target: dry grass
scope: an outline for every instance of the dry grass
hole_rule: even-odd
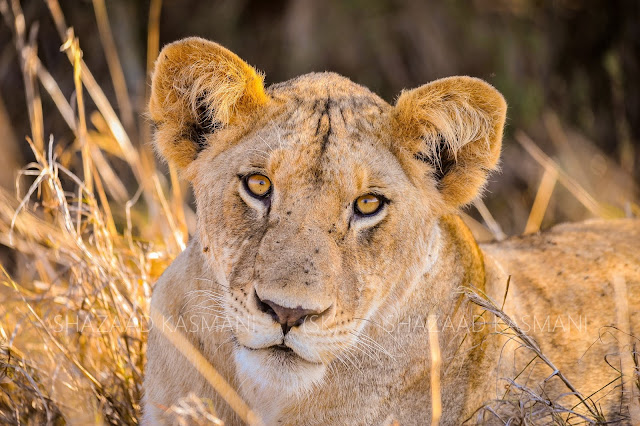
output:
[[[488,402],[483,409],[506,424],[510,423],[541,424],[549,423],[560,424],[571,424],[570,419],[573,415],[580,423],[601,424],[606,423],[605,417],[590,397],[586,398],[579,391],[542,351],[536,341],[525,333],[490,297],[473,287],[461,289],[470,301],[476,304],[495,317],[502,326],[501,333],[516,341],[521,347],[531,352],[535,359],[539,359],[550,368],[551,373],[544,382],[554,377],[558,377],[566,387],[569,394],[573,395],[581,402],[577,405],[570,408],[550,399],[545,395],[534,389],[535,384],[524,385],[517,382],[518,377],[506,379],[509,385],[503,399]],[[576,409],[579,405],[582,410]],[[518,376],[523,375],[523,370]]]
[[[157,169],[147,146],[150,132],[145,120],[135,121],[103,0],[93,2],[121,116],[117,114],[83,60],[77,37],[67,25],[56,0],[45,1],[60,35],[60,44],[70,63],[69,77],[77,89],[73,105],[65,98],[56,81],[39,60],[36,48],[37,25],[28,29],[18,0],[0,0],[0,8],[6,24],[12,29],[23,72],[31,131],[28,141],[35,159],[21,171],[17,184],[17,198],[0,189],[0,243],[17,253],[13,271],[0,271],[0,424],[85,423],[137,424],[140,417],[140,400],[151,287],[162,271],[183,248],[187,237],[187,218],[193,215],[186,203],[174,169],[169,171],[169,182]],[[516,138],[530,156],[526,160],[538,165],[543,175],[525,232],[538,232],[553,198],[552,193],[560,184],[592,215],[606,217],[637,215],[640,210],[633,198],[638,189],[628,176],[614,167],[617,178],[608,181],[620,198],[615,204],[598,202],[587,188],[600,194],[598,182],[581,182],[566,172],[560,163],[544,154],[528,136],[519,131]],[[512,381],[513,389],[519,393],[515,408],[522,423],[551,419],[568,423],[567,416],[590,423],[604,421],[594,405],[581,395],[583,410],[561,406]],[[215,424],[219,421],[210,405],[190,395],[170,410],[177,424]],[[580,395],[528,337],[516,328],[494,303],[472,291],[468,297],[499,317],[535,356],[545,361],[573,393]],[[484,202],[475,204],[485,224],[466,217],[476,234],[500,239],[506,237]],[[44,120],[63,120],[75,134],[75,143],[63,149],[44,135]],[[160,0],[153,0],[149,19],[147,68],[149,72],[158,50]],[[549,120],[549,128],[564,153],[561,158],[582,162],[558,123]],[[43,117],[40,89],[55,103],[61,117]],[[639,354],[634,350],[634,365],[627,365],[638,377],[632,388],[640,395]],[[257,421],[242,401],[235,401],[241,416],[252,422]],[[88,95],[97,110],[87,110],[84,94]],[[492,403],[485,408],[498,416],[499,407]],[[134,185],[119,177],[128,174],[133,175]],[[438,406],[439,393],[433,392],[434,406]],[[513,404],[513,400],[502,400],[498,405]],[[214,370],[204,372],[215,379]],[[528,403],[522,408],[523,394]]]
[[[57,3],[53,0],[47,3],[63,37],[61,43],[72,65],[76,95],[74,111],[37,57],[33,43],[28,43],[23,15],[18,2],[0,2],[4,18],[13,30],[25,77],[32,133],[28,140],[36,160],[22,169],[17,184],[18,199],[0,192],[0,242],[22,254],[24,263],[14,270],[15,280],[2,268],[1,275],[0,339],[3,343],[0,358],[0,422],[11,424],[31,421],[53,423],[65,418],[74,422],[136,424],[140,416],[141,389],[151,285],[170,262],[184,247],[186,236],[180,192],[173,191],[171,200],[165,197],[167,184],[150,161],[144,162],[145,151],[134,147],[117,116],[83,61],[78,42],[71,29],[67,29]],[[44,143],[38,80],[54,100],[63,118],[77,137],[76,144],[65,150],[58,149],[53,138]],[[113,167],[114,162],[124,163],[138,180],[139,189],[131,195]],[[83,85],[99,110],[91,114],[95,122],[105,124],[92,131],[87,130]]]
[[[473,286],[460,289],[471,302],[483,308],[482,320],[497,326],[496,333],[507,337],[505,347],[513,343],[522,354],[524,350],[531,359],[515,377],[500,378],[505,384],[505,392],[501,398],[487,401],[484,406],[468,419],[471,424],[487,422],[491,424],[530,424],[534,425],[551,424],[565,425],[588,424],[600,425],[609,424],[638,424],[640,405],[637,388],[639,371],[637,360],[636,343],[639,339],[630,333],[627,289],[623,277],[615,275],[611,278],[614,284],[617,309],[617,335],[621,364],[619,375],[614,381],[619,382],[623,392],[630,394],[627,418],[608,419],[602,411],[598,403],[600,397],[607,394],[607,389],[613,382],[606,383],[597,391],[588,395],[583,395],[543,351],[535,340],[521,329],[512,318],[487,295]],[[555,378],[560,381],[567,390],[556,399],[551,398],[545,390],[546,384]],[[548,369],[549,373],[544,380],[537,382],[529,380],[536,361],[540,360]],[[567,407],[567,396],[573,396],[578,402]],[[507,283],[504,299],[506,300],[509,287]]]

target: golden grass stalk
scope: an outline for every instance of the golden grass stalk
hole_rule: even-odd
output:
[[[214,408],[210,401],[204,401],[192,393],[183,398],[169,409],[166,416],[169,417],[169,421],[173,421],[181,426],[223,426],[224,422],[218,418]]]
[[[148,20],[147,43],[146,73],[148,81],[145,93],[145,99],[148,99],[150,95],[150,79],[153,69],[155,61],[159,53],[160,23],[160,19],[162,7],[162,0],[152,0],[150,6]],[[178,173],[175,167],[169,163],[169,170],[172,192],[172,209],[175,213],[176,225],[182,234],[186,235],[187,229],[184,208],[184,195],[178,177]],[[142,139],[145,144],[150,138],[151,131],[149,123],[143,124],[144,133]]]
[[[488,228],[491,232],[496,240],[500,241],[506,238],[506,234],[502,230],[500,226],[482,200],[478,199],[473,202],[474,207],[477,209]]]
[[[430,379],[431,383],[431,425],[435,426],[439,425],[442,412],[441,389],[440,377],[441,371],[441,354],[439,340],[439,334],[437,326],[437,317],[434,315],[429,315],[428,320],[428,328],[431,363]]]
[[[162,6],[162,0],[151,0],[148,19],[147,44],[147,54],[146,63],[147,77],[149,78],[151,75],[155,61],[159,53],[159,36],[160,32],[159,29],[160,25],[159,24]],[[147,86],[147,99],[149,96],[150,86]]]
[[[38,148],[42,149],[44,145],[44,133],[42,105],[38,89],[35,80],[35,76],[33,64],[33,59],[36,55],[36,46],[35,39],[37,32],[37,26],[32,28],[29,39],[27,42],[26,29],[26,24],[19,0],[11,0],[11,5],[10,9],[6,0],[0,1],[0,9],[6,21],[13,24],[10,27],[13,31],[14,40],[20,61],[25,88],[31,133],[31,137]]]
[[[82,52],[79,46],[79,41],[69,33],[69,38],[60,49],[63,51],[70,49],[73,60],[73,71],[76,99],[78,111],[78,117],[77,136],[81,147],[84,177],[84,184],[89,192],[93,192],[92,164],[91,160],[89,143],[87,137],[87,131],[85,109],[83,94],[83,87],[81,79],[81,70]]]
[[[114,88],[117,101],[125,127],[130,131],[134,131],[134,115],[124,74],[119,58],[117,48],[114,41],[109,20],[106,6],[104,0],[93,0],[93,5],[101,41],[106,57],[109,70]]]
[[[548,167],[545,170],[539,186],[523,234],[531,234],[539,231],[552,194],[557,181],[557,169]]]
[[[466,225],[467,225],[478,242],[482,242],[491,241],[495,239],[494,235],[486,226],[475,219],[468,214],[461,211],[460,216]]]

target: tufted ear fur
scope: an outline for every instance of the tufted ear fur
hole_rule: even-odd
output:
[[[486,182],[488,173],[497,168],[501,147],[503,130],[506,114],[506,103],[503,97],[494,87],[479,79],[468,77],[451,77],[438,80],[412,90],[403,92],[397,100],[393,114],[395,130],[400,139],[396,142],[402,151],[409,154],[411,162],[419,162],[428,167],[447,206],[454,209],[470,202],[477,196]]]
[[[187,38],[165,46],[156,61],[152,81],[149,113],[157,128],[155,139],[155,147],[165,159],[181,168],[186,166],[196,157],[199,152],[207,147],[209,135],[227,126],[238,124],[269,99],[264,89],[262,76],[235,54],[213,42],[198,38]]]

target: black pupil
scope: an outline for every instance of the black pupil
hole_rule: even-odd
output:
[[[266,177],[259,175],[254,175],[249,177],[246,184],[250,191],[257,196],[264,196],[268,193],[270,183]]]

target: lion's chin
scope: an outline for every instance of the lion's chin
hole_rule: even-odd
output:
[[[288,395],[299,394],[310,390],[323,380],[326,370],[326,365],[310,362],[300,357],[294,352],[271,347],[262,349],[252,349],[239,345],[234,350],[236,368],[241,383],[245,381],[243,387],[252,387],[251,391],[261,392],[275,390],[279,393],[283,392]]]

